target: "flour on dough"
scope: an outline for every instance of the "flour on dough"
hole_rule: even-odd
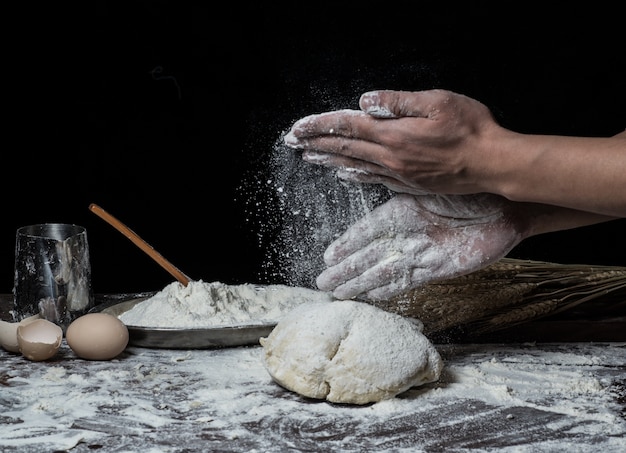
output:
[[[321,399],[336,403],[364,404],[392,398],[412,387],[435,381],[439,378],[443,365],[441,357],[430,341],[422,333],[422,324],[362,302],[351,301],[306,302],[286,314],[267,337],[259,339],[263,349],[263,363],[273,380],[285,388],[307,397]]]

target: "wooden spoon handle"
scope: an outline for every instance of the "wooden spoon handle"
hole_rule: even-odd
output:
[[[182,284],[186,287],[191,279],[187,276],[171,263],[167,260],[151,246],[133,231],[117,219],[108,213],[103,209],[97,205],[92,203],[89,207],[90,211],[97,215],[123,234],[148,255]]]

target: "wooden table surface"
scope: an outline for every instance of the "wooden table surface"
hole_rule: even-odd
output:
[[[17,354],[0,350],[0,451],[41,452],[59,451],[224,452],[325,452],[404,451],[419,452],[490,451],[626,451],[626,342],[599,340],[540,342],[528,340],[520,342],[453,343],[436,345],[446,364],[439,382],[412,389],[391,400],[364,406],[338,405],[306,399],[275,384],[260,362],[262,347],[255,345],[232,348],[183,350],[130,347],[112,361],[86,361],[75,356],[65,342],[54,359],[34,363]],[[6,321],[8,295],[0,299]]]

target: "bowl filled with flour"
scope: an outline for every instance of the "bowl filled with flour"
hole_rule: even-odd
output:
[[[279,320],[297,306],[309,302],[329,302],[333,300],[332,296],[328,293],[306,288],[283,285],[263,285],[251,284],[229,285],[219,282],[207,282],[196,280],[184,285],[179,282],[173,282],[152,296],[133,299],[104,308],[102,311],[117,316],[129,329],[130,339],[129,343],[137,346],[167,348],[202,348],[236,346],[258,343],[259,338],[267,334],[275,327]]]

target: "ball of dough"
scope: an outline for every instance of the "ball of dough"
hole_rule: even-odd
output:
[[[412,387],[435,381],[439,378],[443,365],[442,359],[433,345],[421,332],[422,325],[396,314],[390,313],[366,303],[353,301],[333,301],[304,303],[286,314],[267,337],[259,339],[263,349],[263,363],[273,380],[283,387],[306,397],[321,399],[336,403],[364,404],[392,398]]]

